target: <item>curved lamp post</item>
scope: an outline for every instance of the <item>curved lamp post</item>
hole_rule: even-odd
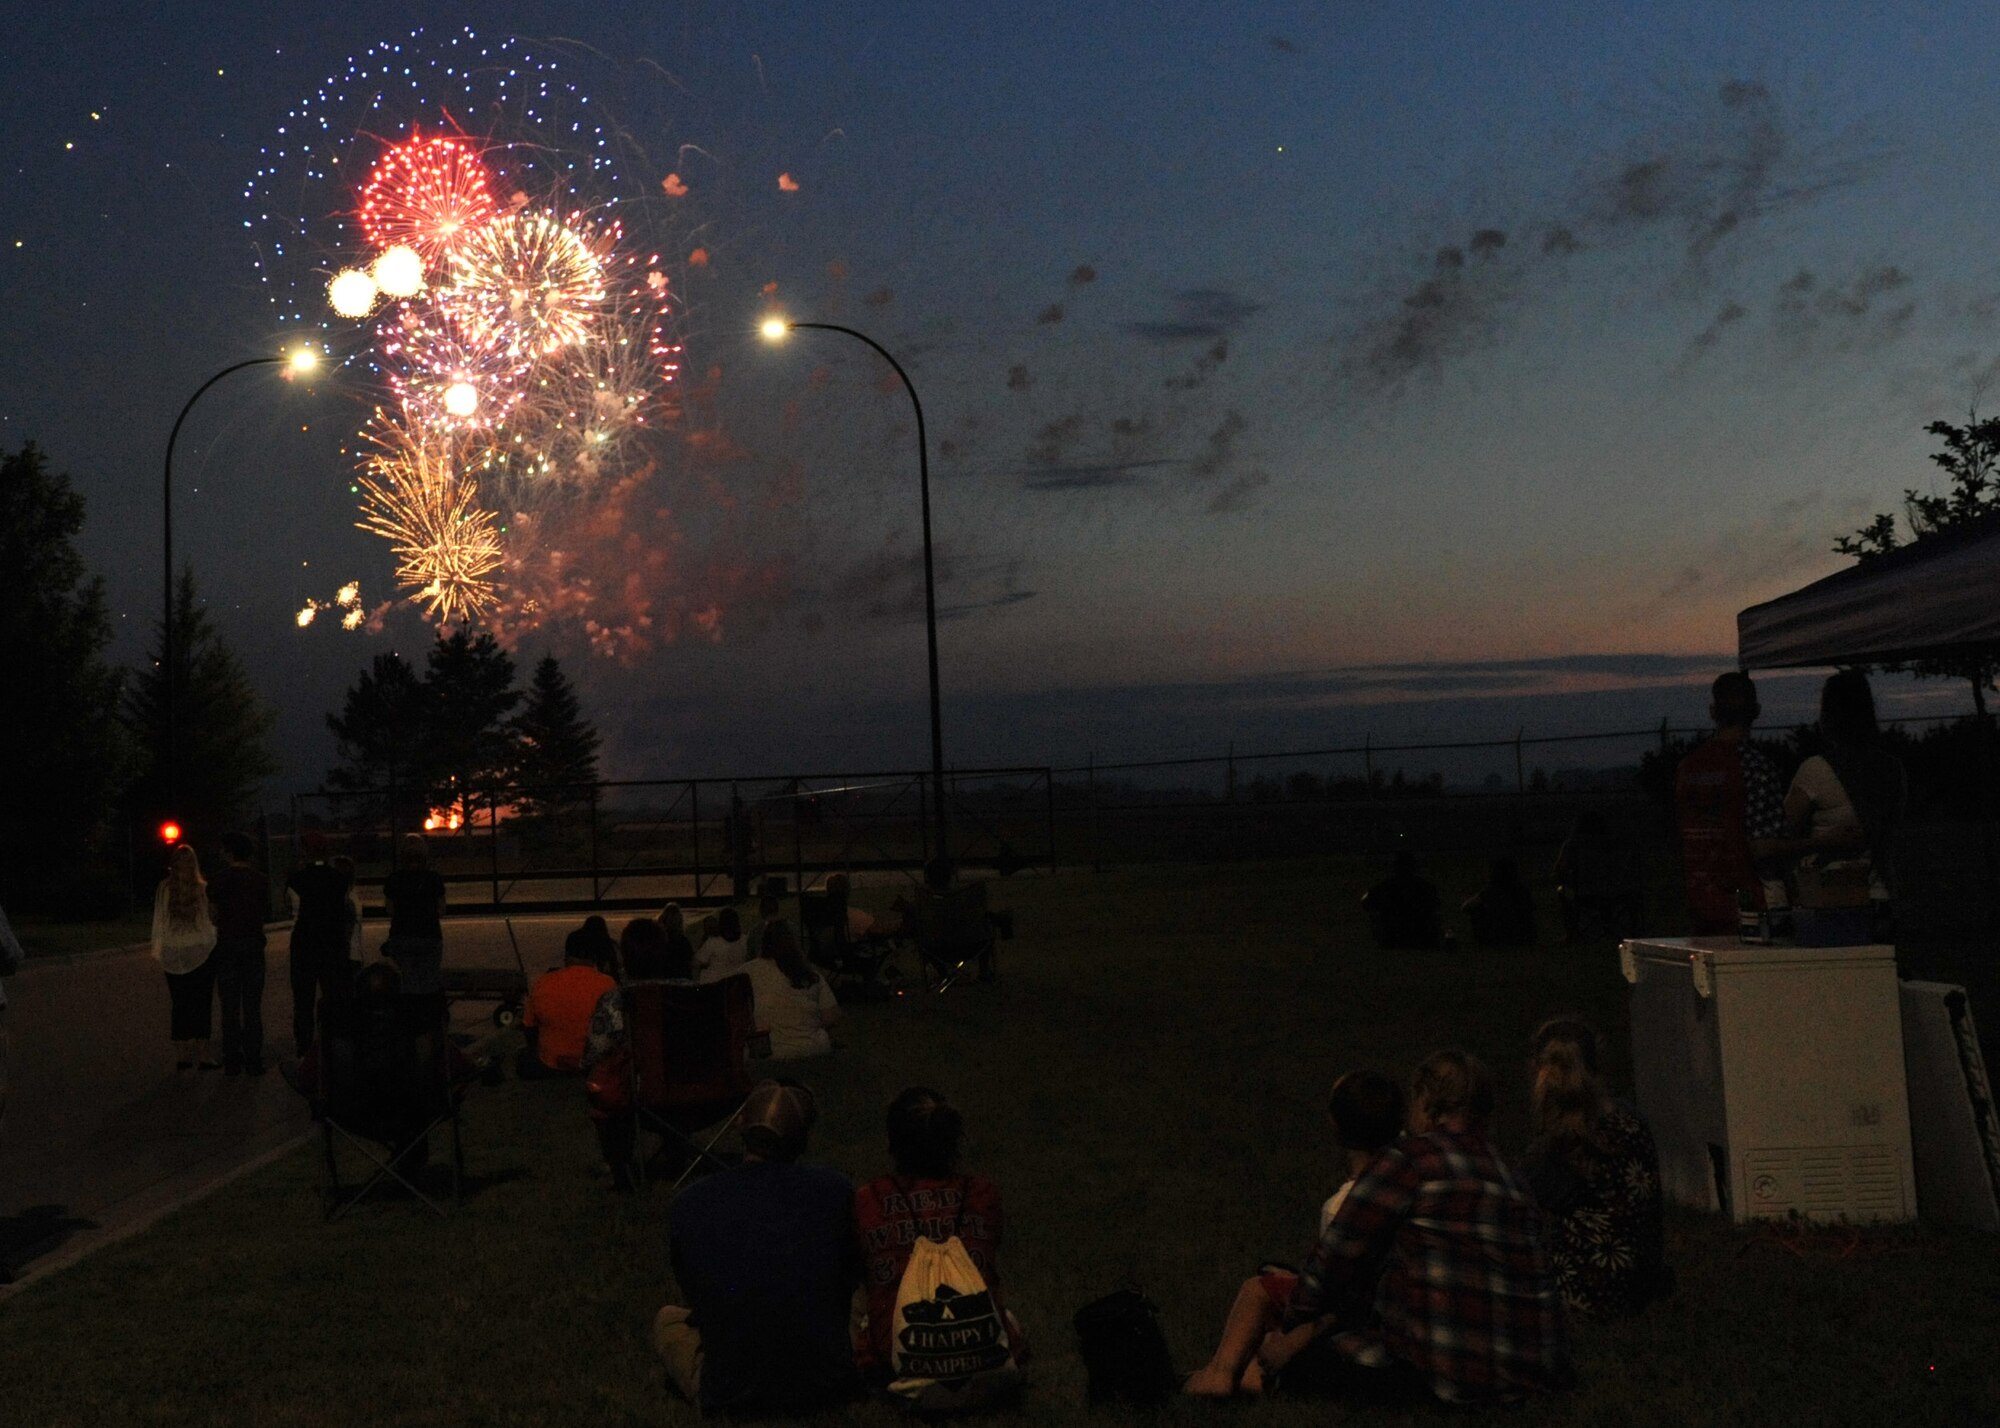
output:
[[[166,679],[166,782],[169,810],[176,795],[176,718],[177,682],[174,660],[174,580],[172,526],[172,473],[173,453],[179,431],[197,402],[209,389],[233,373],[255,366],[282,365],[297,375],[309,372],[317,365],[318,354],[308,347],[300,347],[286,355],[251,358],[226,367],[208,378],[186,402],[175,421],[166,446],[163,474],[163,604],[162,643],[163,669]]]
[[[760,332],[767,341],[780,342],[794,330],[823,330],[843,334],[863,342],[883,358],[897,374],[912,404],[917,430],[922,528],[930,711],[931,767],[936,855],[939,860],[948,860],[947,828],[933,552],[926,435],[922,408],[916,391],[903,367],[887,349],[866,334],[852,328],[828,323],[796,321],[773,315],[762,322]]]

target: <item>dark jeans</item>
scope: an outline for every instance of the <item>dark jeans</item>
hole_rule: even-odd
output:
[[[166,973],[171,1005],[171,1039],[175,1041],[205,1040],[212,1034],[212,1014],[216,976],[215,958],[212,954],[195,970],[185,973]]]
[[[317,944],[309,942],[301,945],[295,936],[290,954],[289,971],[293,1000],[293,1032],[297,1053],[302,1056],[313,1045],[315,1032],[315,999],[338,1001],[350,995],[352,974],[345,941]]]
[[[261,932],[252,936],[219,938],[209,963],[214,967],[220,1003],[223,1058],[226,1067],[261,1065],[263,1056],[262,998],[266,979],[265,938]]]

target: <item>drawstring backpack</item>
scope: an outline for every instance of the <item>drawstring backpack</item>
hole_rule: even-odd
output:
[[[956,1233],[942,1242],[919,1236],[900,1280],[891,1325],[891,1366],[894,1376],[886,1390],[919,1412],[936,1413],[984,1406],[1018,1391],[1023,1381],[1004,1321],[987,1283]]]

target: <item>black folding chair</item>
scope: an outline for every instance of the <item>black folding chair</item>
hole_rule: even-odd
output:
[[[633,1110],[640,1128],[650,1128],[679,1148],[685,1162],[675,1188],[700,1166],[724,1167],[713,1148],[736,1119],[753,1085],[748,1066],[757,1041],[751,985],[747,975],[736,974],[705,985],[638,981],[623,988],[624,1021],[633,1074]],[[707,1140],[698,1142],[695,1135],[713,1126]],[[639,1167],[643,1183],[645,1159],[640,1156]]]
[[[385,1003],[323,1004],[318,1048],[318,1083],[312,1099],[321,1125],[328,1186],[324,1194],[327,1221],[344,1215],[388,1178],[395,1180],[441,1217],[446,1208],[414,1181],[427,1161],[430,1136],[441,1124],[449,1126],[451,1143],[451,1201],[460,1201],[464,1171],[457,1096],[451,1082],[445,1033],[425,1006],[409,1006],[399,997]],[[374,1170],[357,1188],[342,1184],[338,1142],[357,1150]]]
[[[969,964],[977,962],[981,975],[991,975],[997,934],[988,909],[985,882],[965,882],[941,891],[923,889],[910,912],[916,945],[929,989],[942,994],[963,977]]]

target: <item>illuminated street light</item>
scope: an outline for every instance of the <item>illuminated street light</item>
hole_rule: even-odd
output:
[[[930,712],[930,722],[936,857],[941,863],[948,859],[946,809],[934,572],[926,437],[923,411],[913,384],[897,359],[873,339],[855,329],[830,323],[796,322],[776,313],[763,320],[759,329],[764,339],[775,344],[796,330],[823,330],[844,334],[863,342],[889,363],[901,381],[911,401],[915,416],[919,457]]]
[[[301,346],[284,355],[252,358],[228,366],[208,378],[184,404],[169,434],[163,465],[163,505],[162,509],[163,581],[162,664],[166,687],[166,795],[170,806],[176,795],[177,721],[177,682],[174,658],[174,579],[172,525],[172,486],[173,454],[179,431],[197,402],[210,388],[233,373],[255,366],[282,366],[289,369],[288,375],[305,375],[318,365],[318,353],[308,346]],[[159,832],[167,842],[180,837],[179,824],[163,824]],[[171,827],[175,831],[170,839],[166,830]]]

